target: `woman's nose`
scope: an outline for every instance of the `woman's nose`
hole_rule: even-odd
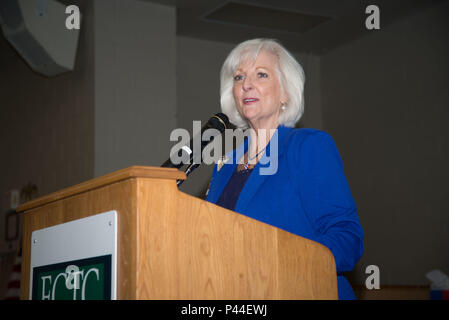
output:
[[[245,77],[243,81],[243,90],[247,91],[252,89],[252,82],[250,78],[251,77]]]

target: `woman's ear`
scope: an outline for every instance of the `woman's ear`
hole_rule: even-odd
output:
[[[289,98],[285,91],[286,90],[282,90],[281,95],[281,105],[285,105],[287,104],[289,99],[287,98]]]

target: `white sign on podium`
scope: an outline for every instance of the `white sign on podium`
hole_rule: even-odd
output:
[[[54,226],[34,231],[31,238],[30,289],[30,298],[38,300],[63,300],[116,299],[117,247],[117,212],[114,210]]]

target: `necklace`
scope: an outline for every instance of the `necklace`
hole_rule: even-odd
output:
[[[243,170],[247,170],[252,169],[252,166],[254,165],[249,164],[249,161],[251,161],[257,158],[266,148],[265,146],[261,151],[258,152],[255,156],[251,157],[249,155],[249,150],[247,154],[248,159],[249,160],[242,164],[241,165],[243,168]]]
[[[256,154],[256,155],[252,157],[250,156],[249,155],[249,151],[248,154],[249,161],[251,161],[255,159],[264,151],[265,151],[266,147],[266,145],[262,150],[257,153]]]

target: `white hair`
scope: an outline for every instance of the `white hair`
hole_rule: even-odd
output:
[[[304,110],[304,94],[303,96],[305,77],[303,69],[293,56],[279,43],[276,40],[259,38],[245,41],[236,46],[230,53],[223,64],[220,75],[220,82],[221,108],[223,113],[227,115],[231,123],[240,128],[248,128],[248,123],[241,116],[236,106],[233,94],[234,79],[235,73],[240,64],[248,59],[255,60],[262,49],[273,54],[278,57],[278,66],[277,70],[278,78],[281,90],[288,96],[288,100],[284,105],[285,109],[280,111],[279,124],[289,127],[294,127],[301,117]]]

